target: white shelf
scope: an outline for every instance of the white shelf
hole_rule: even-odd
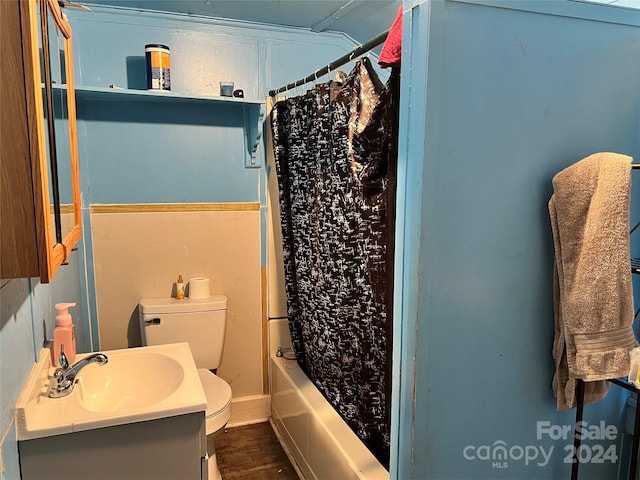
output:
[[[76,96],[83,99],[111,99],[116,100],[162,102],[208,102],[229,104],[250,105],[264,105],[266,101],[252,99],[231,97],[209,96],[196,94],[169,92],[153,90],[139,90],[99,87],[75,86]]]
[[[265,101],[242,98],[214,96],[168,92],[149,90],[138,90],[83,86],[75,88],[76,98],[86,101],[100,100],[136,102],[151,104],[171,103],[175,104],[206,103],[221,106],[235,105],[242,108],[242,115],[244,124],[245,140],[245,168],[261,168],[261,160],[259,149],[262,137],[262,126],[265,114]],[[54,90],[66,90],[66,86],[54,86]]]

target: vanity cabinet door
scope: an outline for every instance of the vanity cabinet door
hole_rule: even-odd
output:
[[[71,47],[71,30],[55,0],[0,0],[0,32],[2,43],[2,65],[0,85],[1,122],[0,139],[0,279],[38,277],[45,283],[50,282],[57,270],[65,261],[82,234],[81,225],[72,52]],[[52,75],[43,73],[53,67],[56,81]],[[55,40],[45,48],[51,39]]]

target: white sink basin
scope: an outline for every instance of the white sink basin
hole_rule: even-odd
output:
[[[24,440],[155,419],[206,410],[206,398],[187,342],[176,344],[107,351],[102,351],[108,358],[106,365],[88,364],[77,374],[77,383],[70,394],[61,398],[48,398],[50,380],[54,370],[48,354],[44,354],[33,369],[16,405],[17,413],[16,421],[18,440]],[[82,359],[84,355],[79,355],[75,361]]]
[[[81,405],[89,411],[102,413],[113,412],[122,412],[139,410],[164,400],[178,389],[183,382],[184,374],[181,364],[172,357],[159,353],[144,351],[140,351],[133,354],[116,354],[108,355],[109,362],[102,366],[88,366],[78,374],[78,383],[74,389],[79,389]]]

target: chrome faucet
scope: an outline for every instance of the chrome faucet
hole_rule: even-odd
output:
[[[101,353],[95,353],[90,355],[75,363],[73,366],[69,367],[68,359],[64,353],[64,348],[62,345],[59,360],[60,367],[55,370],[52,380],[48,396],[51,398],[60,398],[66,396],[71,393],[76,382],[76,377],[84,367],[92,363],[96,363],[102,365],[108,363],[108,357]]]

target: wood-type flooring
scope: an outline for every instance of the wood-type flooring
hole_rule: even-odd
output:
[[[219,467],[223,480],[300,480],[279,442],[269,422],[226,429],[215,438],[216,452]]]

